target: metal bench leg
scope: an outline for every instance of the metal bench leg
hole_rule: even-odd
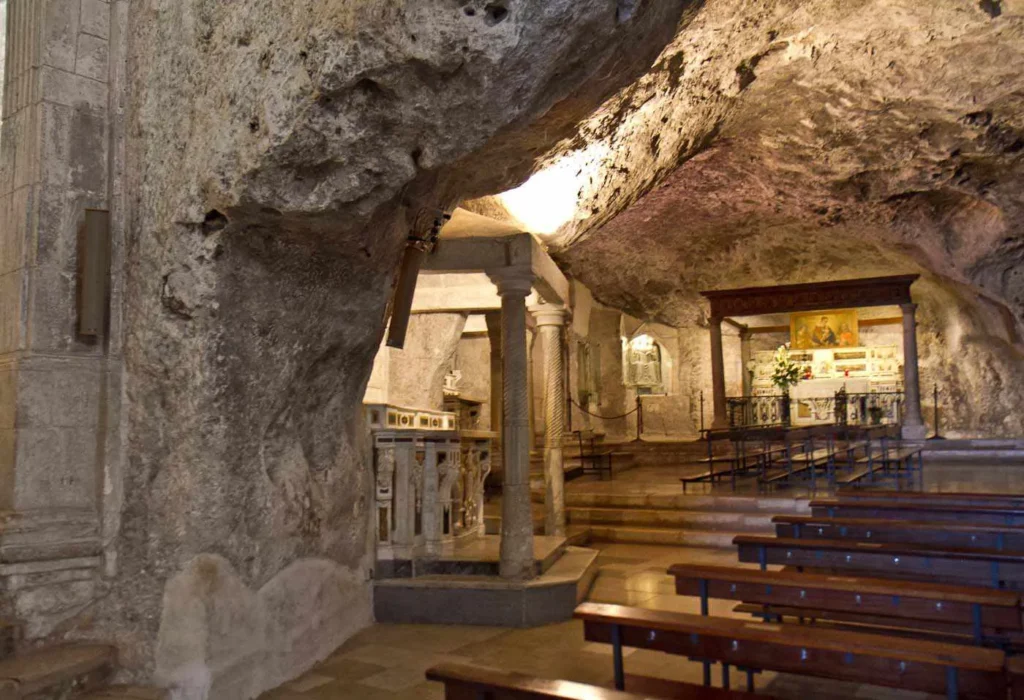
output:
[[[746,672],[747,678],[747,692],[753,693],[755,691],[754,676],[754,671],[748,669]]]
[[[615,688],[620,691],[625,689],[623,657],[622,640],[622,631],[620,625],[612,625],[611,630],[611,634],[613,649],[613,657],[614,679]]]
[[[729,670],[730,668],[728,663],[723,663],[722,668],[722,688],[728,690],[730,687],[730,679]]]
[[[957,700],[958,696],[958,669],[954,667],[947,667],[946,671],[947,693],[947,700]]]
[[[973,631],[975,643],[981,644],[983,636],[982,619],[982,610],[979,603],[974,603],[972,606],[972,613]]]
[[[708,616],[709,612],[708,607],[708,579],[700,579],[699,584],[701,603],[701,616]]]

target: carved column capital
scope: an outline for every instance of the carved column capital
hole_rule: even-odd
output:
[[[910,303],[899,304],[905,318],[909,316],[910,317],[914,317],[918,306],[917,303],[912,302]]]
[[[534,279],[533,270],[528,266],[509,266],[486,271],[488,276],[497,287],[499,295],[503,297],[520,297],[524,298],[531,293]]]
[[[551,326],[556,326],[560,327],[566,324],[568,313],[566,308],[560,304],[542,303],[530,307],[529,309],[533,316],[538,327]]]

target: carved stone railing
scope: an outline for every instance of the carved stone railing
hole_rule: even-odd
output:
[[[415,410],[378,404],[365,406],[373,440],[373,463],[375,479],[375,502],[374,525],[378,560],[408,560],[438,557],[457,537],[483,534],[483,485],[490,468],[491,434],[477,431],[467,431],[464,438],[456,428],[457,420],[454,413]]]
[[[727,398],[727,415],[730,427],[746,427],[779,425],[788,422],[788,404],[790,400],[786,395],[754,395],[753,396],[731,397]]]

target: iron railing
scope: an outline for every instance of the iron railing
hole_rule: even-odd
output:
[[[832,422],[845,425],[900,424],[902,419],[904,396],[901,392],[850,393],[841,390],[832,396],[818,397],[806,401],[813,401],[812,411],[815,422]],[[790,425],[792,412],[797,410],[801,400],[793,399],[785,394],[730,397],[726,398],[727,416],[730,427],[749,427],[779,425]]]

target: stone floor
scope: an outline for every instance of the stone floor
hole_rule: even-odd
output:
[[[1024,464],[1004,461],[980,462],[939,462],[927,457],[926,468],[909,479],[901,479],[900,487],[911,490],[967,492],[1024,493]],[[681,490],[679,478],[689,473],[699,473],[703,468],[694,466],[643,466],[620,472],[612,480],[588,477],[567,483],[567,493],[608,493],[679,494]],[[804,498],[829,495],[824,477],[818,479],[816,494],[812,493],[807,479],[796,479],[790,484],[780,484],[767,494],[760,491],[755,476],[738,477],[735,492],[729,479],[713,484],[693,484],[688,487],[688,492],[694,495],[769,495],[790,498]],[[892,479],[878,483],[878,488],[892,488],[896,483]]]
[[[261,700],[442,700],[442,686],[424,680],[425,669],[445,661],[480,664],[542,676],[605,685],[612,683],[612,664],[608,646],[584,642],[581,623],[574,621],[530,629],[409,625],[375,625],[358,634],[333,655],[297,680],[264,695]],[[599,546],[601,571],[590,593],[590,600],[635,605],[649,608],[698,613],[698,599],[674,595],[672,579],[664,573],[669,565],[680,562],[735,564],[735,553],[725,550],[611,544]],[[757,691],[785,700],[819,700],[865,698],[921,699],[929,695],[765,672],[757,678]],[[646,650],[627,650],[626,672],[700,683],[701,667],[684,659]],[[732,602],[711,601],[712,615],[730,616]]]
[[[540,676],[609,685],[612,677],[610,649],[583,641],[581,624],[575,621],[531,629],[514,629],[450,626],[376,625],[355,636],[338,651],[301,678],[264,695],[262,700],[442,700],[441,686],[423,680],[426,668],[443,661],[468,662],[515,670]],[[737,564],[734,551],[728,550],[616,544],[590,544],[600,550],[600,572],[590,592],[590,600],[693,613],[699,612],[697,598],[674,595],[673,581],[665,572],[671,563]],[[1024,466],[1002,463],[936,463],[929,461],[922,474],[903,486],[920,490],[972,492],[1024,493]],[[925,694],[766,672],[757,678],[757,691],[785,700],[821,700],[863,698],[927,698]],[[680,467],[645,467],[623,472],[612,481],[587,478],[569,483],[568,491],[679,494]],[[701,666],[683,659],[645,650],[627,651],[626,672],[700,683]],[[772,494],[792,498],[808,497],[807,485],[796,484]],[[731,616],[732,602],[711,600],[711,615]],[[714,487],[716,496],[732,493],[726,485]],[[753,496],[743,482],[740,493]]]

